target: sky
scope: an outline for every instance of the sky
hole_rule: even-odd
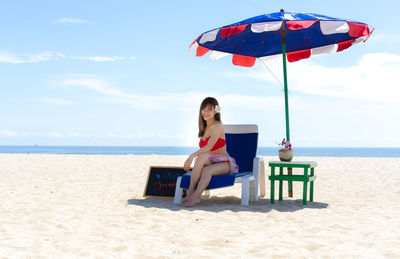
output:
[[[0,145],[70,145],[121,146],[197,146],[197,122],[200,103],[206,96],[213,96],[219,101],[223,124],[257,124],[259,128],[259,146],[273,147],[285,137],[284,96],[283,89],[269,71],[258,60],[253,68],[233,66],[230,57],[211,61],[208,56],[198,57],[189,52],[189,45],[203,32],[262,14],[276,12],[282,8],[286,11],[315,13],[363,22],[374,28],[372,36],[365,42],[338,53],[320,55],[288,65],[288,78],[291,143],[295,147],[400,147],[400,82],[398,78],[400,71],[400,30],[396,19],[400,9],[399,1],[257,1],[253,0],[241,1],[160,1],[124,1],[120,0],[106,1],[40,1],[3,0],[1,10],[0,25]],[[282,78],[282,60],[267,66],[277,78]]]

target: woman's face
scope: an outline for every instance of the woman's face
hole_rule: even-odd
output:
[[[206,107],[201,110],[201,112],[202,116],[205,121],[213,120],[216,113],[214,107],[210,106],[212,105],[207,105]]]

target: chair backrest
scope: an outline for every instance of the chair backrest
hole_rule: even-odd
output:
[[[227,151],[229,155],[235,159],[239,167],[239,173],[253,171],[253,159],[257,156],[258,140],[258,126],[255,124],[224,124]]]

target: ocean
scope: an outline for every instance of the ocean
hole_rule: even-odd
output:
[[[198,149],[195,147],[157,146],[40,146],[36,145],[34,146],[0,146],[0,153],[15,154],[75,154],[98,155],[124,155],[128,154],[137,155],[149,155],[153,154],[160,155],[189,155]],[[295,156],[329,157],[400,157],[400,148],[364,148],[342,147],[299,147],[293,150]],[[258,155],[263,156],[275,156],[278,152],[278,147],[259,147],[258,151]]]

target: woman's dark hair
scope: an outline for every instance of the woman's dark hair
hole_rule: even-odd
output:
[[[217,105],[219,106],[218,102],[215,98],[211,97],[206,97],[202,102],[200,106],[199,115],[199,130],[198,137],[203,137],[207,126],[206,122],[203,118],[201,112],[203,109],[209,106],[214,108],[214,110]],[[215,114],[214,119],[217,121],[221,121],[221,117],[219,112]]]

